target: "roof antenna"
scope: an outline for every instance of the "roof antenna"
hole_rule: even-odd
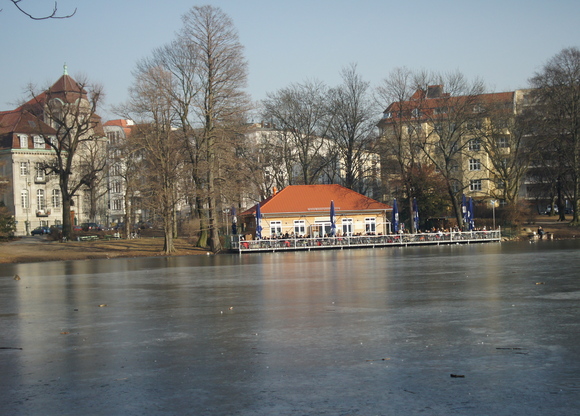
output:
[[[65,62],[63,66],[63,75],[67,75],[68,77],[68,68],[66,62]]]

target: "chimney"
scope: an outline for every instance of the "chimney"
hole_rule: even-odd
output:
[[[443,85],[430,85],[432,86],[428,86],[427,97],[428,98],[438,98],[442,97],[443,93]]]

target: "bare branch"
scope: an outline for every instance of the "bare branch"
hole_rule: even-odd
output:
[[[58,6],[56,1],[55,1],[53,10],[51,14],[46,16],[40,17],[35,16],[29,13],[22,8],[19,4],[23,0],[10,0],[20,12],[32,19],[35,20],[58,19],[64,19],[69,18],[75,15],[77,11],[76,7],[72,14],[61,16],[57,15]]]

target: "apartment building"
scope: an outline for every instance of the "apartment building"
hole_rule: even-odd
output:
[[[16,236],[28,235],[36,227],[62,224],[63,214],[63,202],[58,176],[47,172],[44,168],[51,159],[55,158],[53,147],[58,143],[57,121],[48,112],[46,107],[57,102],[63,109],[69,105],[83,105],[87,100],[87,92],[69,75],[65,72],[50,88],[14,110],[0,112],[0,174],[8,183],[0,199],[14,216],[16,223]],[[99,184],[92,186],[81,186],[73,199],[70,214],[72,225],[93,221],[104,212],[104,206],[94,199],[94,195],[100,193],[95,189]],[[99,117],[93,113],[94,122],[92,130],[86,134],[103,136],[102,128]],[[89,152],[88,148],[81,147],[81,151]]]
[[[514,119],[524,104],[526,91],[520,90],[509,92],[452,96],[444,91],[444,85],[432,85],[425,89],[417,89],[407,101],[393,102],[388,106],[378,124],[383,150],[381,157],[383,183],[386,190],[385,200],[391,200],[401,176],[400,166],[408,166],[413,163],[418,165],[431,166],[448,181],[456,195],[466,194],[478,201],[496,201],[505,202],[506,186],[518,187],[512,191],[518,194],[526,193],[519,178],[511,183],[510,175],[515,177],[516,161],[510,159],[514,154]]]

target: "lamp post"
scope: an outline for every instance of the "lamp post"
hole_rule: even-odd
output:
[[[26,235],[29,236],[30,234],[30,227],[29,214],[31,203],[31,199],[30,190],[31,184],[27,176],[27,180],[26,184],[27,186],[26,193],[27,197],[26,214],[26,218],[25,227]]]
[[[496,229],[495,214],[495,205],[496,201],[495,200],[491,200],[492,208],[493,226],[494,231]]]

